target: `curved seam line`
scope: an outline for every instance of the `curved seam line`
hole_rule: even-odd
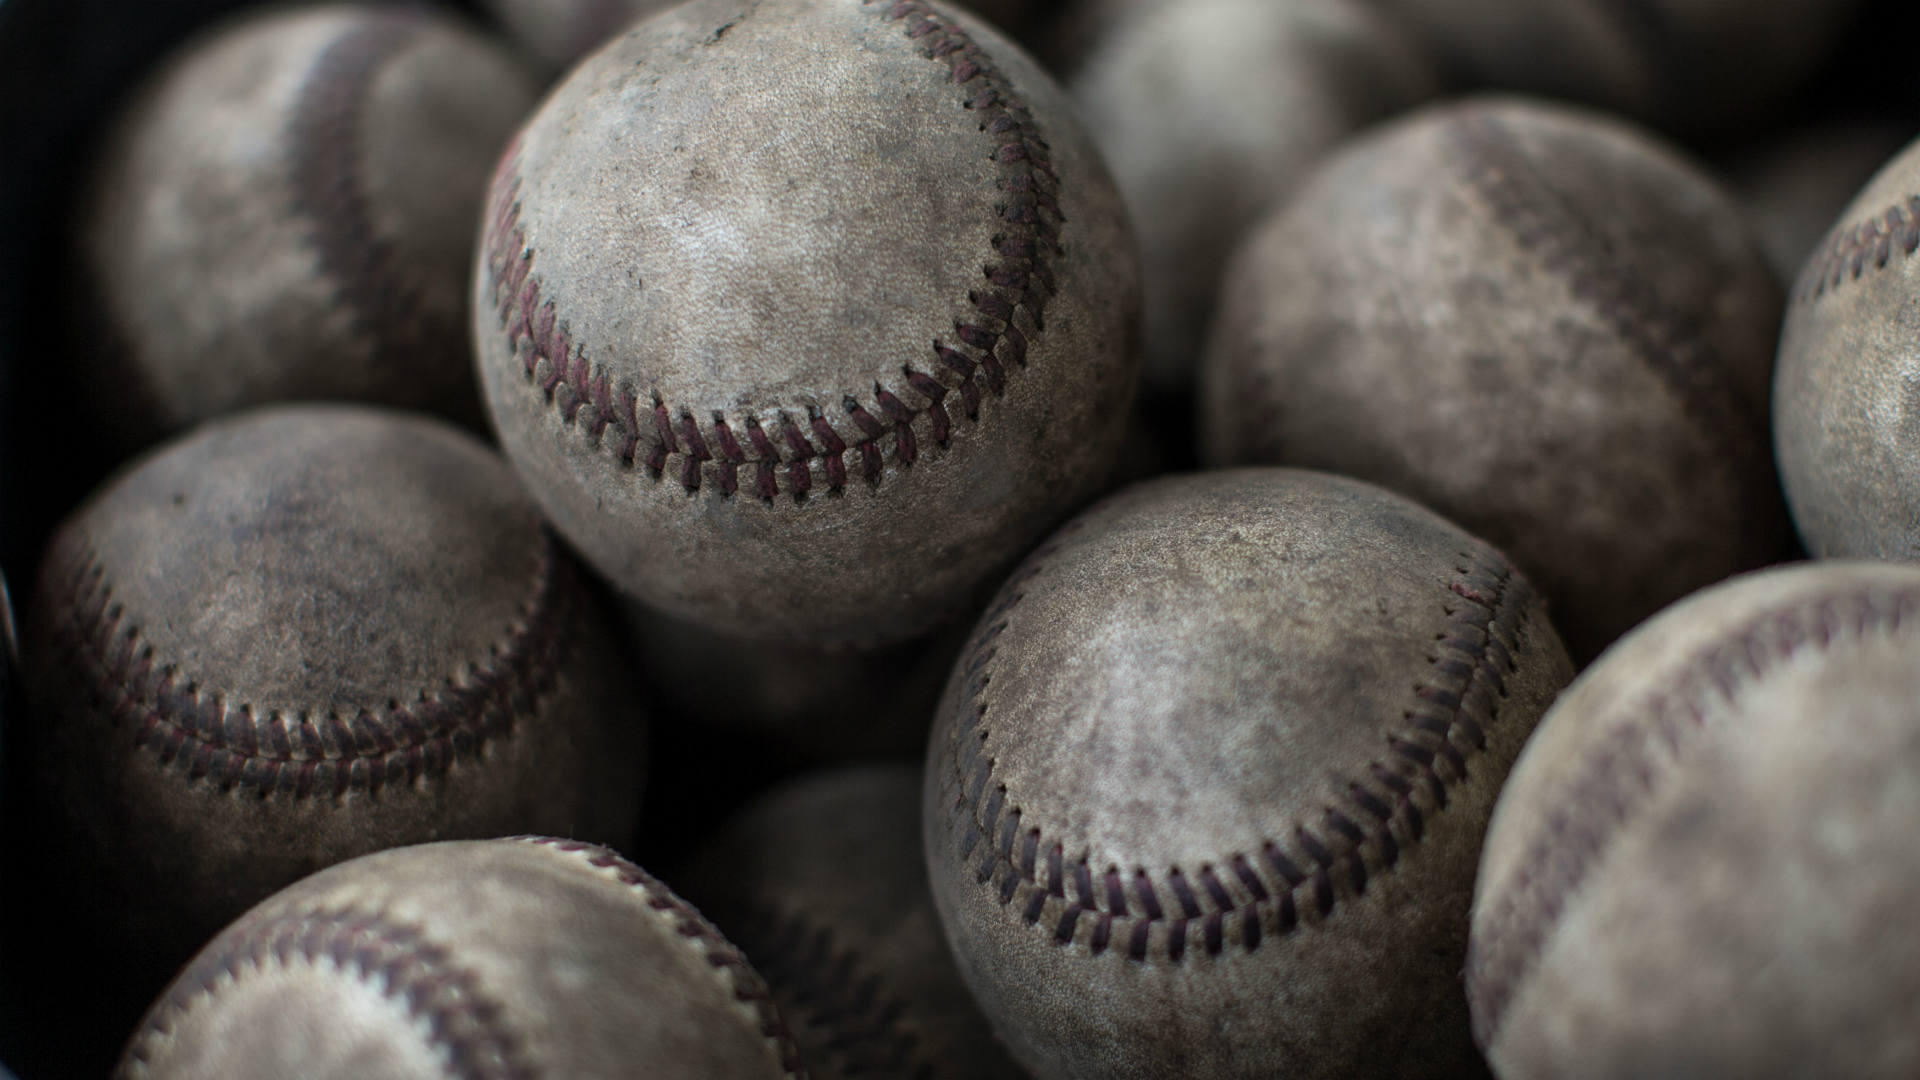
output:
[[[1584,767],[1563,787],[1542,828],[1519,861],[1492,912],[1470,937],[1466,976],[1476,1041],[1483,1050],[1490,1049],[1502,1028],[1510,1003],[1611,842],[1693,746],[1728,722],[1739,697],[1808,648],[1818,653],[1877,631],[1894,632],[1920,608],[1920,589],[1893,593],[1864,589],[1841,598],[1824,596],[1767,611],[1721,639],[1696,651],[1671,679],[1672,690],[1653,693],[1635,704],[1638,721],[1623,725],[1583,759]],[[1890,607],[1875,606],[1885,596]],[[1715,708],[1701,704],[1712,696]]]
[[[267,710],[262,716],[248,703],[232,706],[226,693],[205,688],[171,662],[159,662],[136,624],[122,629],[127,614],[106,582],[103,562],[89,549],[79,555],[66,575],[64,603],[57,604],[53,628],[66,668],[80,674],[94,695],[104,691],[110,726],[131,734],[137,748],[154,754],[163,766],[183,768],[189,781],[210,777],[222,791],[242,790],[264,797],[277,791],[298,798],[379,790],[447,772],[455,761],[479,756],[487,742],[512,735],[517,717],[530,716],[558,681],[574,586],[568,566],[542,528],[538,544],[534,591],[518,622],[485,659],[470,663],[464,675],[449,675],[443,689],[419,692],[415,702],[390,701],[382,713],[367,708],[346,717],[333,710]]]
[[[755,1015],[758,1032],[776,1052],[789,1080],[807,1080],[808,1074],[786,1023],[773,1000],[765,981],[750,960],[693,907],[648,872],[604,846],[553,837],[526,835],[509,838],[513,842],[533,844],[579,859],[591,868],[633,890],[651,910],[673,919],[676,935],[697,951],[730,988],[733,1000],[748,1007]]]
[[[754,958],[775,993],[787,998],[801,1024],[827,1030],[829,1051],[838,1059],[837,1075],[890,1077],[902,1080],[931,1080],[935,1066],[920,1053],[915,1035],[903,1026],[911,1007],[905,999],[881,989],[881,976],[863,965],[853,948],[836,949],[832,930],[809,919],[804,911],[779,912],[772,904],[754,903],[739,945]]]
[[[378,234],[358,166],[362,145],[361,123],[372,84],[384,64],[409,46],[421,27],[418,15],[381,11],[335,39],[321,53],[295,97],[285,133],[293,208],[306,219],[308,236],[326,278],[342,296],[355,323],[380,354],[402,354],[420,347],[417,321],[409,318],[415,290],[394,271],[393,245]]]
[[[1159,945],[1175,965],[1187,956],[1191,924],[1198,924],[1201,946],[1211,957],[1223,953],[1234,928],[1245,951],[1254,952],[1269,932],[1288,936],[1305,923],[1332,917],[1342,893],[1355,900],[1364,893],[1370,874],[1391,871],[1403,850],[1424,837],[1427,818],[1448,806],[1448,790],[1466,782],[1469,756],[1482,751],[1524,646],[1510,615],[1526,612],[1532,588],[1499,553],[1481,543],[1462,553],[1450,590],[1456,599],[1402,728],[1385,736],[1389,752],[1367,764],[1361,778],[1336,776],[1349,798],[1326,805],[1316,828],[1296,820],[1291,835],[1203,863],[1191,877],[1176,865],[1156,873],[1110,865],[1097,883],[1087,855],[1070,860],[1060,842],[1048,843],[1040,827],[1021,828],[1021,808],[1009,807],[1006,785],[992,783],[994,760],[985,753],[987,705],[983,701],[995,642],[1023,595],[1019,590],[1057,549],[1058,539],[1036,552],[986,617],[963,668],[970,717],[955,737],[966,749],[954,758],[952,778],[961,789],[954,808],[965,817],[959,855],[963,865],[981,849],[975,879],[1034,926],[1052,912],[1051,941],[1060,947],[1083,939],[1095,956],[1118,942],[1128,959],[1144,963]]]
[[[501,1021],[506,1010],[482,990],[482,979],[473,970],[455,966],[447,948],[432,941],[424,927],[349,908],[287,912],[262,921],[242,922],[220,950],[197,958],[150,1014],[127,1052],[127,1062],[151,1066],[155,1041],[170,1034],[175,1021],[218,993],[221,985],[243,982],[249,969],[256,973],[272,962],[286,968],[298,960],[317,967],[325,959],[341,972],[357,972],[359,982],[378,988],[381,996],[402,1006],[409,1019],[424,1023],[427,1045],[446,1052],[452,1072],[463,1080],[531,1080],[536,1074],[521,1059],[517,1040]]]
[[[981,286],[968,293],[973,322],[956,322],[952,338],[932,340],[933,364],[900,366],[902,383],[889,390],[876,378],[868,402],[849,394],[839,403],[843,418],[818,403],[745,410],[737,430],[725,410],[668,403],[654,389],[644,392],[588,358],[542,285],[520,218],[519,137],[509,146],[493,178],[485,243],[489,298],[512,354],[522,353],[523,374],[558,412],[562,424],[582,428],[595,446],[604,448],[609,427],[621,432],[613,454],[623,469],[640,464],[656,482],[673,476],[691,495],[710,483],[730,498],[744,488],[767,504],[784,492],[801,504],[816,487],[842,493],[850,481],[849,453],[866,484],[879,485],[889,445],[894,462],[909,467],[922,456],[920,429],[939,447],[949,446],[955,422],[946,399],[957,392],[964,417],[977,423],[983,396],[1002,397],[1009,370],[1026,367],[1029,342],[1044,333],[1043,309],[1057,288],[1049,260],[1061,252],[1060,184],[1050,162],[1050,149],[1026,105],[977,42],[921,0],[902,0],[884,9],[885,20],[907,21],[904,33],[927,59],[945,61],[953,84],[979,87],[962,106],[976,113],[995,146],[991,159],[1004,167],[998,213],[1005,231],[995,236]]]
[[[1795,289],[1795,298],[1798,303],[1808,304],[1840,288],[1846,281],[1858,281],[1868,269],[1886,269],[1896,243],[1905,257],[1911,257],[1920,246],[1920,194],[1895,203],[1882,213],[1853,225],[1837,227],[1809,259],[1800,276]]]

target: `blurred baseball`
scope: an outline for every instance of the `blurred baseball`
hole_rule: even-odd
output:
[[[1210,462],[1291,464],[1356,475],[1409,495],[1501,546],[1538,582],[1574,656],[1583,661],[1662,606],[1704,585],[1784,557],[1792,540],[1769,449],[1767,409],[1781,293],[1737,205],[1699,169],[1641,131],[1593,113],[1516,99],[1475,99],[1424,110],[1357,140],[1323,165],[1290,203],[1260,226],[1230,268],[1203,375],[1202,432]]]
[[[1813,563],[1752,575],[1701,593],[1668,610],[1615,646],[1560,699],[1522,755],[1492,817],[1475,896],[1467,980],[1477,1039],[1502,1078],[1669,1076],[1908,1078],[1920,1070],[1912,1004],[1920,998],[1920,931],[1906,915],[1920,886],[1920,856],[1911,840],[1920,794],[1920,569],[1882,564]]]
[[[476,424],[481,417],[468,348],[465,286],[490,164],[533,102],[532,81],[500,47],[448,16],[421,9],[328,4],[251,13],[221,25],[177,54],[139,90],[102,147],[79,218],[79,306],[99,335],[92,364],[78,374],[91,419],[111,425],[103,434],[124,451],[213,416],[260,403],[311,398],[355,399],[419,408]]]
[[[1920,329],[1920,308],[1913,303],[1920,272],[1913,255],[1920,246],[1920,142],[1904,149],[1865,185],[1803,268],[1789,303],[1779,351],[1774,417],[1780,471],[1801,537],[1814,555],[1920,560],[1920,446],[1914,437],[1920,416],[1914,394],[1920,359],[1911,345]]]

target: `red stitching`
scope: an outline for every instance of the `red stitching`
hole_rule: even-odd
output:
[[[934,444],[946,447],[952,436],[953,418],[943,400],[950,390],[959,394],[966,420],[977,421],[984,396],[1002,397],[1007,369],[1025,367],[1030,337],[1015,324],[1021,312],[1037,333],[1044,328],[1043,309],[1055,289],[1049,260],[1060,251],[1059,180],[1050,163],[1050,150],[1027,106],[1014,94],[1009,80],[966,33],[921,0],[904,0],[884,9],[884,19],[916,18],[905,30],[925,58],[946,62],[952,82],[974,90],[962,106],[977,113],[995,148],[990,157],[1005,166],[999,184],[1007,199],[998,212],[1009,228],[992,240],[994,260],[983,269],[987,286],[968,295],[984,322],[957,325],[954,342],[933,341],[934,364],[900,367],[908,389],[925,403],[916,409],[876,383],[872,408],[893,422],[893,459],[902,466],[914,465],[920,450],[914,426],[923,420]],[[747,456],[717,415],[702,442],[676,437],[671,424],[661,420],[647,433],[634,428],[631,407],[622,416],[602,407],[586,434],[598,446],[608,425],[620,425],[624,440],[616,456],[623,466],[640,459],[638,444],[646,441],[645,468],[656,481],[672,478],[692,494],[712,482],[728,497],[739,490],[738,467],[754,465],[754,493],[766,502],[785,492],[800,503],[816,485],[835,493],[845,488],[850,471],[845,456],[850,449],[859,453],[858,475],[877,484],[883,473],[883,436],[868,427],[873,412],[854,398],[842,402],[850,430],[840,430],[817,408],[810,417],[811,440],[779,412],[785,450],[759,437],[761,417],[746,414],[754,454]],[[519,142],[514,140],[495,171],[484,240],[492,301],[510,350],[529,342],[522,366],[566,424],[574,426],[581,401],[607,398],[611,375],[574,345],[538,273],[520,219]],[[623,383],[617,389],[624,403],[653,392]],[[724,460],[680,447],[729,446]],[[706,410],[683,404],[669,411],[686,419]]]
[[[1843,225],[1835,230],[1809,260],[1796,283],[1794,297],[1800,303],[1811,302],[1838,288],[1846,281],[1860,279],[1868,268],[1885,269],[1896,246],[1903,256],[1911,257],[1920,246],[1920,194],[1894,204],[1880,214],[1850,226]]]
[[[778,1052],[782,1067],[793,1080],[805,1080],[808,1074],[788,1028],[771,997],[767,985],[748,959],[694,908],[650,874],[606,847],[577,841],[541,836],[518,836],[509,839],[545,847],[580,857],[585,863],[639,892],[650,908],[673,916],[678,934],[700,950],[713,968],[724,973],[732,986],[734,999],[751,1007],[757,1018],[759,1032]]]
[[[1281,839],[1258,843],[1258,860],[1242,851],[1186,868],[1131,869],[1110,865],[1101,872],[1104,889],[1094,889],[1095,870],[1083,860],[1073,861],[1037,826],[1026,828],[1017,856],[1013,855],[1022,810],[1008,806],[1008,790],[992,780],[994,760],[985,753],[987,705],[983,700],[996,641],[1023,595],[1021,586],[1039,572],[1064,539],[1058,536],[1029,557],[983,620],[961,668],[969,713],[953,737],[961,745],[954,763],[965,810],[960,848],[963,863],[978,854],[974,877],[1005,906],[1015,906],[1028,924],[1043,926],[1056,946],[1071,943],[1087,922],[1089,947],[1096,956],[1112,947],[1137,963],[1158,955],[1177,965],[1193,947],[1217,956],[1232,942],[1251,953],[1269,933],[1290,934],[1312,913],[1323,919],[1333,913],[1341,895],[1361,896],[1372,874],[1393,868],[1406,844],[1422,838],[1427,815],[1447,806],[1448,789],[1465,781],[1471,754],[1485,748],[1485,725],[1495,721],[1520,645],[1510,613],[1527,611],[1533,591],[1497,551],[1480,544],[1461,554],[1453,591],[1463,602],[1449,607],[1426,681],[1415,690],[1404,729],[1388,737],[1389,752],[1346,783],[1352,809],[1330,804]],[[1305,891],[1305,910],[1294,894]]]
[[[205,687],[175,664],[159,661],[105,579],[105,567],[91,551],[68,551],[58,580],[65,599],[50,606],[60,660],[102,701],[113,727],[191,780],[207,779],[222,791],[243,791],[262,797],[276,792],[294,798],[343,796],[348,791],[374,792],[445,773],[456,761],[476,758],[488,741],[511,735],[517,717],[529,714],[556,682],[570,632],[575,583],[571,569],[542,532],[533,595],[517,624],[490,656],[447,678],[445,686],[410,701],[352,715],[268,712],[263,715],[217,689]]]
[[[238,981],[273,964],[284,967],[296,961],[317,966],[324,961],[342,973],[351,972],[421,1022],[425,1041],[447,1052],[453,1074],[465,1080],[530,1080],[538,1074],[524,1062],[518,1041],[502,1022],[505,1010],[485,992],[478,975],[456,964],[447,947],[433,942],[423,927],[387,919],[383,914],[346,909],[285,912],[267,919],[243,920],[219,943],[221,947],[197,958],[150,1013],[128,1049],[121,1073],[131,1074],[135,1065],[150,1065],[157,1049],[153,1043],[171,1034],[173,1024],[225,984]]]
[[[1643,721],[1622,727],[1582,760],[1579,771],[1557,799],[1493,907],[1471,934],[1465,975],[1477,1043],[1483,1050],[1493,1046],[1518,986],[1531,971],[1563,913],[1615,836],[1669,770],[1657,766],[1660,759],[1677,759],[1713,729],[1728,721],[1739,696],[1806,648],[1819,652],[1874,633],[1893,633],[1920,614],[1920,588],[1893,592],[1866,589],[1841,596],[1819,596],[1767,612],[1694,654],[1663,691],[1646,701]],[[1709,708],[1710,697],[1730,708]]]

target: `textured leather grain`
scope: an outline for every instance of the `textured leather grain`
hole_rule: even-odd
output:
[[[736,943],[765,975],[815,1080],[876,1076],[940,1080],[1012,1080],[1024,1074],[994,1038],[954,965],[928,891],[919,826],[921,772],[914,765],[852,767],[808,774],[758,798],[705,843],[674,885]]]
[[[465,338],[466,282],[489,165],[533,101],[533,82],[501,48],[455,20],[421,10],[319,5],[243,16],[195,41],[138,89],[100,150],[78,223],[81,325],[101,328],[98,356],[75,379],[95,419],[121,448],[136,447],[210,417],[266,402],[320,398],[366,400],[423,409],[472,423],[481,416]]]
[[[57,886],[72,889],[132,966],[169,971],[229,920],[280,887],[334,862],[397,844],[538,830],[626,843],[638,812],[643,715],[605,617],[503,462],[472,438],[433,420],[361,407],[315,405],[258,410],[205,427],[127,468],[61,525],[42,562],[25,648],[28,688],[34,703],[30,766],[49,823],[68,843]]]
[[[1475,99],[1422,111],[1358,140],[1325,164],[1288,205],[1261,225],[1230,269],[1204,372],[1202,434],[1212,463],[1286,463],[1356,475],[1412,496],[1504,548],[1539,584],[1574,655],[1583,662],[1658,608],[1701,586],[1784,557],[1792,541],[1769,449],[1767,405],[1781,291],[1732,199],[1696,168],[1636,129],[1591,113],[1516,99]]]
[[[1267,208],[1282,201],[1327,151],[1361,127],[1437,94],[1440,85],[1430,63],[1402,28],[1363,5],[1337,0],[1196,0],[1113,17],[1071,81],[1072,92],[1132,211],[1141,246],[1145,297],[1143,378],[1149,393],[1191,392],[1220,278],[1236,245]]]
[[[1920,400],[1916,396],[1920,357],[1911,345],[1920,323],[1914,298],[1920,286],[1920,268],[1913,256],[1920,239],[1920,146],[1909,145],[1866,183],[1804,266],[1790,299],[1779,352],[1773,410],[1780,471],[1799,533],[1813,555],[1913,560],[1920,557]]]
[[[1920,569],[1882,564],[1822,562],[1766,571],[1707,590],[1663,613],[1610,650],[1556,704],[1519,760],[1492,817],[1476,890],[1467,978],[1477,1037],[1501,1077],[1509,1079],[1695,1076],[1894,1078],[1920,1071],[1913,1004],[1920,999],[1920,932],[1906,915],[1920,881],[1912,830],[1920,802]]]
[[[258,905],[208,945],[161,997],[132,1037],[118,1073],[125,1080],[176,1078],[223,1080],[300,1076],[323,1080],[441,1077],[469,1080],[642,1076],[673,1080],[747,1080],[807,1076],[757,973],[724,938],[667,888],[608,849],[562,840],[529,837],[422,845],[361,857],[303,880]]]
[[[1162,479],[1111,496],[1055,534],[1006,583],[949,681],[929,750],[923,809],[928,868],[943,925],[975,997],[1020,1061],[1042,1078],[1272,1077],[1450,1077],[1480,1073],[1459,988],[1469,895],[1483,828],[1508,765],[1573,668],[1530,586],[1494,551],[1431,512],[1366,483],[1288,469],[1239,469]]]
[[[969,17],[931,4],[852,0],[696,0],[640,24],[575,70],[523,130],[498,170],[475,287],[475,330],[485,391],[504,448],[556,526],[609,581],[666,612],[736,636],[828,646],[903,641],[949,616],[1022,549],[1093,492],[1115,454],[1136,370],[1137,265],[1121,202],[1058,91],[1027,57]]]

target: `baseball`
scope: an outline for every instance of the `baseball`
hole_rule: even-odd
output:
[[[320,398],[364,400],[422,409],[476,424],[481,418],[467,346],[466,282],[490,165],[534,101],[532,79],[498,46],[453,18],[421,9],[329,4],[249,13],[196,39],[139,88],[99,152],[79,216],[77,308],[100,333],[79,394],[123,450],[213,416],[265,402]]]
[[[1238,241],[1268,207],[1282,200],[1320,157],[1357,129],[1439,92],[1432,66],[1401,27],[1365,5],[1341,0],[1188,0],[1115,15],[1072,79],[1073,95],[1130,206],[1141,246],[1145,302],[1143,380],[1150,393],[1191,393],[1220,277]]]
[[[765,977],[815,1080],[868,1076],[923,1080],[1006,1080],[1021,1073],[998,1044],[953,964],[935,912],[922,857],[919,821],[921,772],[911,765],[857,766],[803,775],[757,798],[705,843],[674,885],[738,945]]]
[[[255,907],[206,946],[157,1001],[131,1039],[117,1074],[125,1080],[288,1077],[652,1077],[668,1080],[803,1078],[807,1075],[761,978],[735,948],[695,911],[644,871],[606,848],[538,836],[500,840],[435,843],[364,856],[302,880]]]
[[[62,834],[62,864],[46,871],[53,886],[71,890],[99,933],[123,948],[129,972],[166,974],[223,925],[281,886],[342,859],[399,844],[540,830],[626,843],[638,813],[643,718],[607,620],[503,462],[474,439],[439,422],[364,407],[313,405],[261,409],[206,426],[129,466],[64,522],[45,552],[27,625],[23,672],[34,706],[19,749],[46,828]]]
[[[1721,585],[1671,608],[1615,646],[1555,705],[1517,763],[1489,826],[1474,904],[1467,981],[1477,1039],[1503,1078],[1671,1076],[1908,1078],[1920,1071],[1913,1004],[1920,999],[1920,933],[1908,914],[1920,885],[1920,854],[1911,842],[1920,796],[1920,568],[1830,561],[1764,572]]]
[[[640,601],[723,634],[823,648],[900,642],[953,617],[1027,546],[1094,492],[1115,457],[1133,387],[1139,285],[1124,209],[1059,90],[1023,53],[961,11],[918,0],[694,0],[644,21],[579,65],[522,130],[497,170],[475,282],[475,331],[485,392],[502,445],[554,525],[602,575]]]
[[[1453,1077],[1478,1066],[1459,983],[1472,878],[1485,822],[1512,759],[1573,668],[1528,582],[1496,551],[1411,501],[1358,481],[1288,469],[1240,469],[1174,477],[1128,488],[1075,519],[1028,557],[981,619],[940,704],[925,776],[924,837],[934,900],[964,976],[1003,1041],[1040,1079],[1170,1077]]]
[[[1861,190],[1804,266],[1789,303],[1780,346],[1773,403],[1779,469],[1800,535],[1813,555],[1911,560],[1920,557],[1920,457],[1913,438],[1912,385],[1920,375],[1920,362],[1910,345],[1920,320],[1911,298],[1920,273],[1912,256],[1920,240],[1920,144],[1912,144],[1883,167]]]
[[[1515,99],[1473,99],[1423,110],[1348,144],[1252,235],[1229,271],[1203,374],[1201,426],[1210,462],[1291,464],[1359,476],[1415,498],[1503,548],[1537,581],[1574,656],[1584,662],[1644,618],[1694,589],[1785,557],[1792,539],[1770,452],[1766,412],[1781,301],[1779,289],[1736,203],[1696,167],[1637,129],[1593,113]]]

